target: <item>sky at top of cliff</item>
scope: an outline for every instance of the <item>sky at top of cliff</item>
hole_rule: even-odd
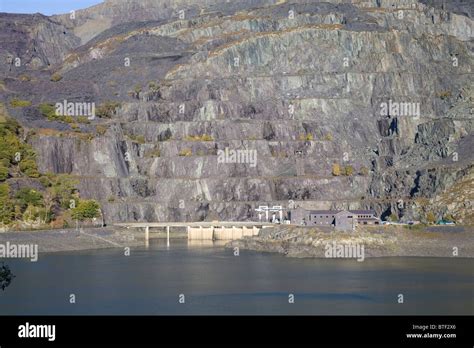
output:
[[[28,14],[35,13],[41,13],[45,15],[61,14],[71,12],[69,11],[82,9],[104,2],[101,0],[76,0],[72,1],[64,0],[0,0],[0,12]]]

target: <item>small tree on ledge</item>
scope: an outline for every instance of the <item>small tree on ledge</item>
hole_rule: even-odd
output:
[[[389,219],[391,222],[395,222],[398,221],[398,217],[397,214],[393,213],[391,213],[390,217],[389,215]]]
[[[426,221],[431,224],[434,224],[436,222],[436,218],[434,214],[432,213],[434,212],[428,212],[426,215]]]
[[[353,174],[354,170],[352,166],[348,165],[346,167],[345,165],[344,172],[346,176],[351,176]]]
[[[81,221],[87,220],[88,219],[92,219],[100,216],[100,207],[99,203],[94,200],[82,200],[78,203],[77,207],[72,210],[72,212],[71,217],[76,220]]]

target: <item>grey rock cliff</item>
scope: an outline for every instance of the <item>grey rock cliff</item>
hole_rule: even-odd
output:
[[[168,1],[157,9],[154,1],[111,1],[76,13],[76,21],[69,20],[67,15],[54,17],[57,27],[51,37],[56,40],[58,30],[64,26],[75,34],[70,40],[62,39],[59,52],[43,49],[64,78],[55,84],[30,82],[36,102],[55,102],[65,97],[101,102],[110,99],[121,101],[121,106],[111,120],[95,120],[84,132],[96,124],[107,126],[107,132],[88,141],[81,138],[37,135],[30,140],[38,153],[40,169],[45,172],[68,173],[80,176],[80,195],[101,200],[108,221],[157,220],[252,219],[254,207],[263,204],[288,206],[294,203],[310,208],[374,208],[382,217],[395,213],[403,219],[421,218],[428,207],[420,207],[421,199],[434,199],[472,174],[474,107],[472,6],[461,3],[446,8],[432,1],[403,0],[394,5],[388,1],[366,0],[352,4],[346,1],[240,1],[229,3],[210,1]],[[218,162],[218,152],[226,148],[257,151],[257,165]],[[15,115],[32,127],[61,129],[62,125],[47,123],[39,114],[25,111]],[[13,71],[6,87],[16,93],[27,88],[14,80],[19,72]],[[351,175],[333,176],[333,164],[354,169]],[[395,103],[400,109],[382,113],[382,103]],[[187,16],[181,20],[176,13],[183,8]],[[30,45],[29,39],[21,37],[17,40]],[[124,67],[124,58],[130,59],[130,67]],[[447,209],[436,208],[441,217]]]

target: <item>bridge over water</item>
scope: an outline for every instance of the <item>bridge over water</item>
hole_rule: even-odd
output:
[[[206,222],[145,222],[119,223],[113,224],[118,227],[129,228],[137,228],[144,229],[145,233],[145,240],[148,244],[150,228],[162,228],[166,229],[167,235],[167,244],[169,247],[170,239],[170,227],[186,228],[188,240],[231,240],[240,239],[246,236],[253,236],[258,235],[259,231],[263,228],[275,226],[273,223],[251,222],[214,221],[210,222]]]

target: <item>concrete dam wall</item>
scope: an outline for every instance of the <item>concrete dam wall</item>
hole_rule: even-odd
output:
[[[249,228],[244,226],[222,227],[187,227],[188,235],[188,240],[233,240],[240,239],[246,236],[257,236],[260,230],[261,229],[254,226]]]

